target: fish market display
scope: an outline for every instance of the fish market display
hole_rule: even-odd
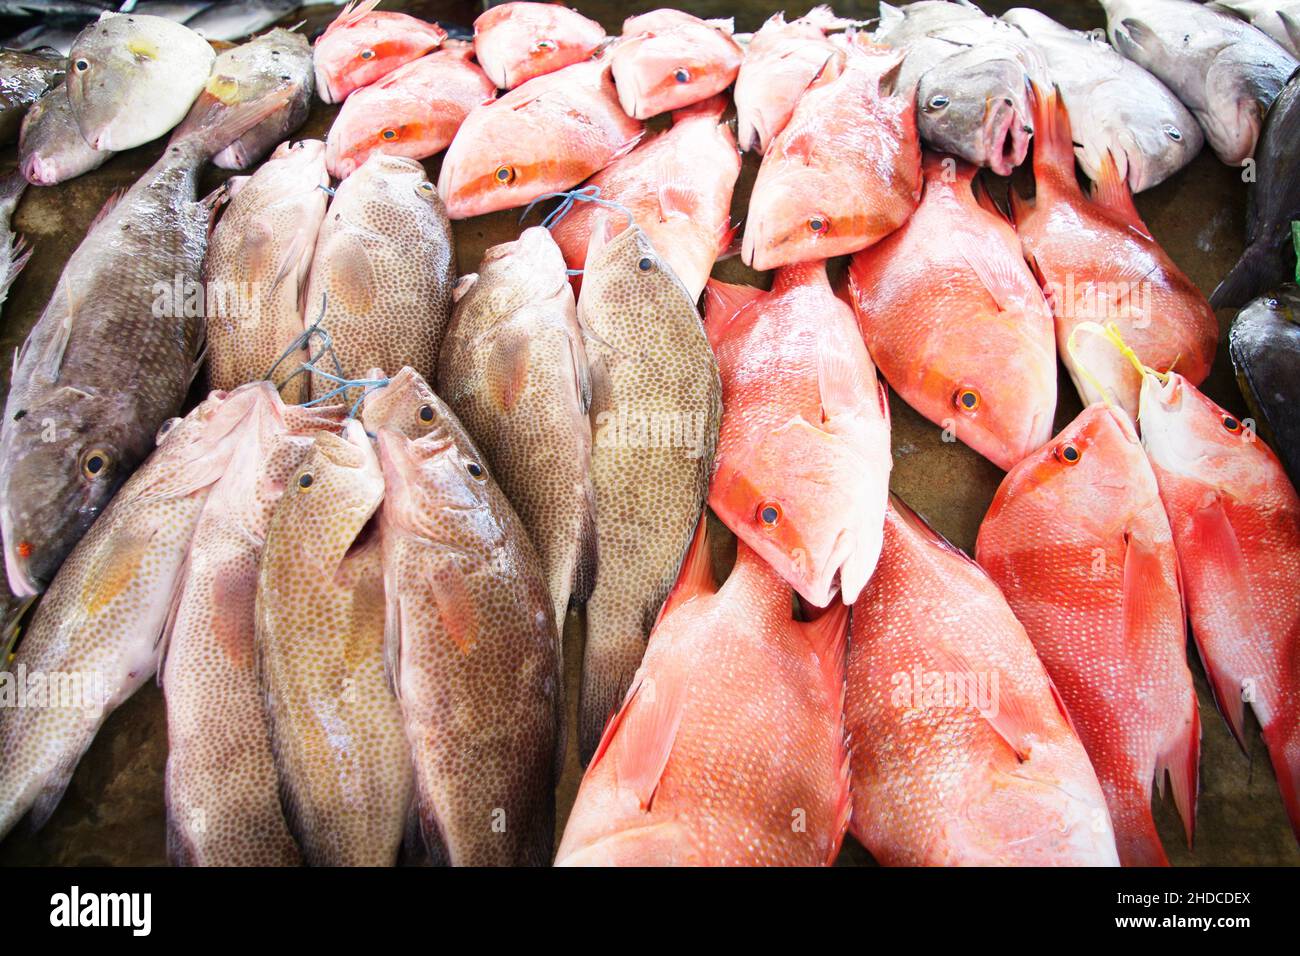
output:
[[[1255,28],[1212,7],[1181,0],[1099,0],[1107,15],[1110,41],[1121,54],[1137,63],[1170,88],[1198,119],[1213,150],[1224,163],[1237,165],[1253,156],[1265,112],[1298,65],[1296,58]]]
[[[297,0],[225,0],[211,5],[184,21],[187,26],[208,40],[223,41],[239,40],[254,34],[295,11],[301,5]]]
[[[605,43],[605,32],[602,25],[559,3],[507,2],[489,8],[475,20],[473,27],[473,49],[479,65],[498,88],[509,90],[530,79],[587,59]]]
[[[702,523],[673,592],[650,638],[644,660],[585,775],[556,858],[561,866],[774,865],[801,866],[829,865],[838,851],[850,814],[847,759],[842,721],[847,610],[841,603],[811,624],[791,621],[790,591],[775,573],[741,542],[734,567],[721,589],[714,582]],[[742,774],[718,774],[720,767],[745,767]]]
[[[1300,630],[1300,592],[1294,585],[1300,566],[1300,499],[1275,454],[1244,424],[1174,373],[1164,376],[1151,372],[1143,376],[1140,423],[1142,436],[1172,528],[1191,626],[1218,704],[1239,743],[1246,744],[1245,708],[1248,703],[1260,723],[1292,829],[1300,840],[1300,672],[1296,643]]]
[[[1293,56],[1300,57],[1300,3],[1295,0],[1218,0],[1212,5],[1249,21],[1257,29],[1261,30],[1285,49]]]
[[[651,138],[592,177],[582,188],[596,188],[601,203],[579,202],[553,225],[553,234],[570,269],[581,270],[585,265],[590,235],[594,223],[609,216],[619,220],[623,213],[604,204],[613,202],[627,209],[694,300],[700,297],[716,259],[729,248],[733,235],[730,213],[733,192],[742,164],[730,126],[723,120],[726,98],[719,96],[673,113],[673,127]]]
[[[341,103],[355,90],[375,82],[403,64],[420,57],[441,45],[448,35],[440,26],[400,13],[375,10],[380,0],[351,0],[316,41],[313,50],[316,91],[325,103]]]
[[[703,20],[682,11],[664,8],[629,18],[623,23],[623,35],[612,48],[610,58],[619,101],[627,115],[642,120],[701,101],[723,91],[735,81],[744,53],[732,37],[732,22],[728,20]]]
[[[643,134],[642,125],[621,110],[607,59],[580,63],[531,79],[500,98],[471,110],[444,156],[437,188],[453,220],[523,205],[543,195],[571,188],[634,148]]]
[[[975,557],[1002,590],[1041,658],[1094,765],[1108,804],[1123,865],[1165,865],[1167,861],[1150,812],[1152,782],[1167,775],[1190,845],[1196,811],[1200,733],[1197,703],[1184,652],[1185,624],[1174,543],[1153,473],[1131,421],[1124,412],[1099,403],[1088,407],[1048,445],[1019,463],[1005,478],[980,527]]]
[[[883,241],[854,255],[849,272],[851,296],[863,336],[880,371],[902,398],[933,422],[1004,469],[1009,469],[1051,436],[1057,393],[1056,351],[1052,315],[1036,281],[1022,259],[1019,237],[981,188],[975,192],[975,167],[929,152],[924,159],[924,191],[919,208],[905,225]]]
[[[723,415],[709,505],[730,529],[808,602],[823,608],[840,592],[845,603],[852,603],[870,577],[879,556],[891,465],[887,398],[856,327],[851,309],[832,294],[824,262],[781,268],[769,293],[746,286],[709,282],[705,327],[717,360],[723,386]]]
[[[387,412],[403,410],[397,431],[379,424],[377,442],[385,486],[379,533],[383,555],[387,656],[414,764],[421,834],[432,862],[454,865],[547,865],[551,860],[555,828],[554,794],[563,742],[559,729],[562,713],[557,637],[544,570],[522,523],[496,484],[482,456],[449,409],[408,368],[384,390],[400,390],[420,403],[389,398]],[[402,433],[418,419],[428,427],[415,440]]]
[[[207,83],[217,55],[207,41],[186,26],[161,17],[109,14],[83,30],[70,50],[66,84],[74,117],[86,142],[95,149],[119,151],[139,146],[168,132],[185,117]]]
[[[317,410],[282,404],[267,382],[245,388],[262,392],[223,475],[211,486],[194,530],[164,641],[160,678],[167,704],[168,756],[165,779],[169,857],[175,865],[298,865],[302,858],[284,819],[256,669],[254,609],[260,562],[270,520],[288,480],[311,449],[316,432],[339,429],[339,408]]]
[[[326,159],[331,175],[345,180],[375,152],[421,160],[445,150],[471,109],[494,98],[495,86],[472,60],[473,48],[468,44],[447,40],[441,48],[398,68],[375,83],[357,91],[345,101],[328,134]]]
[[[413,784],[411,761],[405,745],[401,714],[386,673],[384,574],[374,516],[385,494],[385,482],[370,439],[359,422],[351,421],[340,436],[323,431],[290,479],[269,523],[256,588],[256,673],[266,703],[267,725],[285,818],[309,865],[393,865],[406,832]]]
[[[1026,8],[1014,8],[1001,16],[1027,34],[1048,61],[1050,74],[1069,112],[1077,157],[1088,179],[1099,180],[1107,152],[1112,158],[1134,194],[1156,185],[1187,165],[1200,151],[1205,141],[1199,123],[1166,86],[1145,70],[1119,54],[1100,37],[1068,29],[1038,11]]]
[[[439,361],[438,390],[485,456],[498,485],[512,505],[536,547],[553,600],[554,618],[561,632],[571,594],[582,604],[589,596],[596,572],[595,501],[591,478],[591,426],[588,416],[591,394],[586,354],[563,258],[547,230],[537,226],[524,231],[518,240],[487,251],[478,273],[462,278]]]
[[[667,269],[643,231],[633,224],[614,236],[612,223],[606,219],[593,234],[577,309],[590,365],[593,433],[592,478],[596,493],[597,571],[595,587],[587,604],[587,627],[579,716],[579,752],[585,761],[594,752],[605,724],[630,686],[644,651],[646,639],[675,578],[706,499],[721,415],[721,387],[717,367],[693,300],[678,278]]]
[[[1283,461],[1293,484],[1300,482],[1300,422],[1292,412],[1300,405],[1300,292],[1294,284],[1288,284],[1248,305],[1234,320],[1229,337],[1229,349],[1240,387],[1256,419],[1256,427]]]
[[[875,243],[903,224],[915,209],[921,190],[920,152],[912,90],[894,86],[901,54],[872,45],[858,37],[847,45],[844,67],[839,75],[802,95],[791,119],[765,153],[753,189],[742,244],[742,261],[759,270],[851,253]]]
[[[73,115],[66,85],[61,83],[32,105],[23,119],[19,135],[19,161],[24,177],[33,185],[50,186],[76,177],[99,167],[114,155],[113,151],[93,148],[83,137]]]
[[[314,87],[311,51],[305,37],[298,33],[275,29],[249,42],[225,51],[217,57],[206,85],[185,119],[173,135],[173,139],[185,136],[194,128],[211,124],[237,104],[253,102],[282,90],[289,90],[289,98],[282,108],[245,133],[212,158],[213,164],[224,169],[244,170],[259,161],[301,126],[307,116]]]
[[[29,52],[10,49],[0,49],[0,143],[11,142],[18,133],[20,124],[31,106],[48,91],[58,85],[67,68],[66,58],[47,49],[40,49]]]
[[[427,377],[433,377],[441,341],[450,316],[452,287],[455,281],[455,256],[450,224],[436,190],[418,161],[376,153],[338,187],[317,238],[305,299],[306,316],[327,330],[345,377],[356,379],[376,366],[391,376],[408,364]],[[334,390],[338,383],[313,373],[312,396],[317,399]]]
[[[884,518],[885,548],[875,574],[853,608],[845,709],[852,764],[853,833],[883,865],[959,865],[982,866],[1118,865],[1114,834],[1098,779],[1031,642],[997,587],[979,567],[896,499]]]
[[[1140,376],[1120,353],[1099,336],[1082,336],[1072,345],[1074,327],[1083,322],[1113,323],[1144,363],[1162,372],[1176,366],[1191,382],[1199,384],[1208,375],[1217,345],[1218,323],[1206,298],[1156,242],[1135,209],[1129,188],[1109,156],[1089,196],[1082,192],[1076,178],[1070,120],[1058,93],[1037,94],[1034,163],[1035,199],[1024,200],[1012,189],[1013,215],[1026,257],[1040,280],[1055,318],[1059,354],[1085,404],[1106,398],[1117,403],[1132,417],[1137,413]]]
[[[10,287],[29,259],[32,251],[23,240],[15,235],[12,228],[12,217],[25,189],[26,181],[21,175],[12,173],[0,179],[0,306],[7,298]]]
[[[211,388],[229,389],[270,376],[287,401],[300,402],[308,397],[309,377],[296,373],[316,342],[306,343],[281,360],[305,330],[304,299],[309,269],[326,209],[329,178],[325,168],[325,145],[316,139],[282,144],[251,177],[231,179],[232,199],[212,234],[201,272],[207,295],[205,315],[207,372]]]
[[[1246,228],[1246,247],[1237,263],[1214,291],[1209,301],[1216,307],[1240,306],[1296,275],[1292,223],[1300,219],[1300,158],[1295,147],[1300,131],[1300,74],[1298,70],[1280,93],[1267,113],[1255,156],[1256,163],[1254,180],[1247,190]]]

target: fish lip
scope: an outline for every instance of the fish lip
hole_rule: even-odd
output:
[[[327,104],[335,104],[339,101],[330,84],[330,80],[319,65],[314,69],[317,93],[321,100]]]
[[[57,182],[57,172],[53,171],[52,165],[44,161],[34,153],[21,163],[21,173],[30,184],[39,186],[50,185]]]
[[[9,511],[6,507],[0,514],[0,534],[3,538],[3,546],[4,560],[9,587],[13,597],[21,599],[38,596],[44,589],[31,574],[29,562],[18,555],[13,545],[13,536],[12,519]]]
[[[1023,163],[1027,155],[1030,135],[1025,128],[1028,124],[1022,121],[1016,108],[1010,102],[1002,101],[993,110],[985,125],[985,147],[989,168],[999,176],[1009,176],[1017,166]]]

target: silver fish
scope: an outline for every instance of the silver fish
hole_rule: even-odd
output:
[[[1218,0],[1210,6],[1238,16],[1266,34],[1294,56],[1300,57],[1300,0]]]
[[[31,52],[6,49],[0,51],[0,143],[10,142],[17,136],[21,120],[31,106],[63,77],[66,66],[64,57],[49,50],[38,50]]]
[[[186,21],[186,25],[209,40],[228,41],[238,40],[252,35],[294,12],[301,5],[295,0],[232,0],[232,2],[215,3],[200,13]]]

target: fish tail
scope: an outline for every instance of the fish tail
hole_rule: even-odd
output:
[[[1103,781],[1114,829],[1117,848],[1121,864],[1127,867],[1168,867],[1169,862],[1157,831],[1151,809],[1151,780],[1142,781],[1135,778],[1130,782],[1117,785]]]
[[[174,147],[193,147],[199,149],[205,157],[215,156],[252,129],[285,107],[297,92],[294,87],[283,87],[261,98],[226,108],[216,101],[209,110],[174,135],[170,145]]]
[[[1222,280],[1211,295],[1209,301],[1214,308],[1241,307],[1252,299],[1287,279],[1287,257],[1280,247],[1282,244],[1261,240],[1257,240],[1246,248],[1226,277]]]
[[[617,621],[609,620],[599,607],[592,605],[588,610],[586,642],[579,702],[578,727],[579,758],[584,766],[591,760],[599,745],[607,725],[618,709],[632,683],[646,647],[645,635],[617,625]]]
[[[1157,779],[1163,780],[1163,775],[1167,771],[1175,803],[1182,821],[1189,849],[1193,843],[1199,779],[1199,764],[1201,732],[1198,707],[1194,693],[1189,690],[1187,701],[1191,712],[1157,761]]]
[[[1068,111],[1058,89],[1046,90],[1036,82],[1031,82],[1034,107],[1034,150],[1033,163],[1035,180],[1041,187],[1045,179],[1057,186],[1078,188],[1075,172],[1075,155]]]
[[[1281,719],[1276,719],[1263,729],[1264,740],[1268,748],[1285,809],[1295,837],[1300,843],[1300,719],[1296,709],[1292,708],[1289,714],[1290,720],[1284,723]]]

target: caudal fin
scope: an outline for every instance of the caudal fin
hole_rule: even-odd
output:
[[[216,155],[249,131],[285,107],[297,92],[295,86],[286,86],[255,100],[242,103],[229,108],[213,97],[205,110],[202,106],[203,96],[182,125],[172,136],[171,146],[193,145],[209,157]]]
[[[1210,297],[1210,303],[1214,308],[1239,307],[1288,279],[1286,255],[1274,244],[1264,241],[1258,241],[1247,247],[1229,273],[1218,285]]]
[[[1293,710],[1290,724],[1279,718],[1263,730],[1264,739],[1269,751],[1283,802],[1295,837],[1300,843],[1300,725],[1295,720]]]
[[[1075,156],[1069,114],[1058,89],[1046,90],[1036,82],[1031,82],[1034,107],[1034,122],[1033,171],[1039,190],[1048,185],[1067,190],[1079,191],[1075,170]]]

